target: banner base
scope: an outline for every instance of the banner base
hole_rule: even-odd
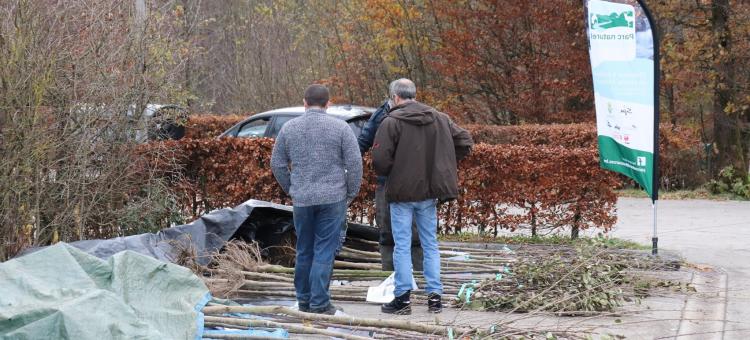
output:
[[[653,237],[652,240],[652,255],[657,255],[658,253],[658,237]]]

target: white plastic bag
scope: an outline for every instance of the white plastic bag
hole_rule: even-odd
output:
[[[393,273],[377,286],[373,287],[369,287],[367,294],[366,301],[372,303],[388,303],[394,299],[395,281],[395,273]],[[412,275],[412,290],[419,289]]]

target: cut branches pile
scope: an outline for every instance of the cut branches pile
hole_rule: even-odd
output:
[[[589,258],[588,254],[579,253],[568,259],[562,253],[551,257],[523,259],[516,264],[512,273],[504,280],[485,280],[472,289],[465,290],[460,295],[459,305],[473,309],[492,310],[508,310],[520,312],[539,310],[558,312],[585,311],[612,311],[622,303],[623,293],[619,286],[622,282],[624,264],[610,262],[606,256]]]
[[[568,246],[525,246],[518,250],[519,257],[512,267],[512,271],[499,275],[495,278],[462,286],[458,294],[456,305],[460,307],[480,310],[522,312],[554,312],[568,315],[585,314],[589,312],[613,312],[626,301],[636,296],[629,273],[634,270],[672,270],[680,267],[667,260],[646,256],[641,253],[607,248],[594,244],[580,244],[574,247]]]
[[[521,245],[513,246],[489,244],[440,245],[445,300],[454,302],[453,307],[477,310],[535,313],[550,312],[566,315],[594,315],[612,313],[625,301],[643,296],[643,291],[638,292],[630,275],[630,270],[668,270],[677,268],[666,260],[650,257],[644,253],[607,247],[605,242],[593,242],[574,245]],[[443,338],[450,334],[459,339],[489,338],[526,339],[562,338],[569,339],[579,338],[579,334],[536,329],[516,329],[511,322],[500,321],[482,328],[419,324],[406,321],[372,319],[304,313],[290,307],[278,306],[239,306],[211,305],[204,309],[206,326],[246,329],[281,328],[293,334],[337,337],[343,339],[386,338],[422,339]],[[293,268],[275,264],[273,259],[265,258],[256,243],[246,243],[237,240],[227,243],[221,254],[215,254],[209,267],[199,269],[213,296],[249,301],[272,300],[295,300]],[[375,246],[369,242],[349,242],[343,249],[333,271],[330,293],[333,301],[365,302],[369,286],[376,285],[393,273],[379,270],[380,254],[374,251],[352,247],[353,243]],[[425,296],[418,290],[411,295],[416,303],[425,303]],[[418,286],[424,286],[425,282],[422,272],[414,272]],[[252,320],[239,315],[253,314]],[[361,269],[361,265],[375,267]]]
[[[482,249],[441,246],[442,280],[445,297],[456,297],[456,305],[461,308],[497,311],[531,312],[536,311],[575,313],[580,312],[612,312],[626,300],[636,296],[628,272],[634,270],[672,270],[678,268],[675,264],[663,259],[649,257],[643,253],[609,248],[596,244],[580,244],[576,246],[564,245],[525,245],[511,248]],[[227,244],[223,253],[215,255],[207,276],[203,278],[215,296],[247,299],[294,298],[293,268],[267,263],[257,245],[233,241]],[[336,261],[330,289],[332,300],[365,302],[368,288],[389,276],[391,272],[380,270],[379,253],[345,247],[343,254],[350,253],[369,262]],[[414,276],[418,286],[424,286],[425,280],[421,272],[417,271]],[[418,290],[414,295],[414,300],[421,301],[425,297]]]

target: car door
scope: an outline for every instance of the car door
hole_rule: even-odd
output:
[[[267,129],[270,124],[271,116],[264,116],[266,117],[261,117],[250,120],[240,126],[235,136],[238,137],[251,138],[264,137]]]
[[[365,124],[368,120],[370,116],[359,116],[354,118],[347,121],[348,124],[354,133],[354,134],[358,138]]]
[[[266,137],[272,138],[276,138],[283,125],[290,120],[298,116],[297,115],[281,114],[274,117],[272,123],[270,127],[266,132]]]

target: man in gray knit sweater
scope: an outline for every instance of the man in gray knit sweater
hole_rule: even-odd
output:
[[[276,138],[271,159],[272,172],[284,191],[291,196],[293,203],[293,216],[297,236],[294,284],[300,310],[307,312],[334,314],[336,309],[331,303],[328,289],[342,224],[345,222],[347,205],[358,195],[362,177],[362,162],[356,137],[346,122],[327,115],[326,110],[329,104],[329,90],[323,85],[310,85],[304,93],[305,114],[284,124]]]

